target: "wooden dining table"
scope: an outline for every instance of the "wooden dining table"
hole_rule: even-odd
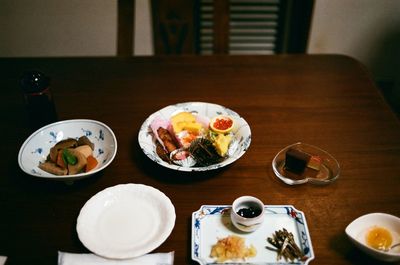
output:
[[[58,251],[81,253],[91,252],[79,241],[76,229],[77,217],[82,207],[92,196],[108,187],[128,183],[144,184],[156,188],[169,197],[175,208],[176,220],[171,235],[153,253],[174,251],[175,264],[198,264],[191,259],[192,214],[203,205],[230,205],[238,196],[247,195],[258,197],[265,205],[290,205],[303,212],[307,222],[315,257],[309,264],[381,264],[353,246],[345,233],[345,227],[355,219],[365,214],[377,212],[400,216],[400,122],[375,85],[368,69],[355,59],[341,55],[304,55],[226,56],[99,57],[85,58],[0,58],[1,114],[0,132],[3,140],[0,163],[0,254],[8,257],[6,264],[57,264]],[[20,147],[31,133],[19,81],[22,73],[29,69],[39,70],[51,77],[51,89],[59,120],[78,119],[93,119],[107,124],[115,133],[118,143],[117,155],[109,166],[98,173],[70,184],[58,181],[30,176],[19,168],[17,157]],[[233,163],[220,169],[201,172],[183,172],[160,166],[145,155],[138,144],[138,133],[144,121],[153,113],[167,106],[184,102],[206,102],[220,105],[235,111],[249,124],[251,131],[251,143],[245,154]],[[325,185],[287,185],[277,178],[272,169],[272,160],[281,149],[296,142],[302,142],[321,147],[337,159],[341,169],[340,176],[332,183]],[[264,239],[271,235],[258,235]]]

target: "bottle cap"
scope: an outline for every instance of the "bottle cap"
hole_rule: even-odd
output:
[[[24,72],[20,81],[21,86],[25,93],[37,93],[41,92],[49,87],[50,83],[50,78],[43,73],[39,71],[28,71]]]

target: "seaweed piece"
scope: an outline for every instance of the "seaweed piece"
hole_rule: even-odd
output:
[[[218,155],[218,154],[215,148],[210,140],[203,138],[198,138],[192,142],[189,148],[189,150],[192,156],[196,161],[198,166],[207,166],[212,164],[217,163],[223,159]]]

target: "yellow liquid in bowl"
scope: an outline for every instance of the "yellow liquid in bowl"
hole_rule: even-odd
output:
[[[382,227],[374,226],[367,232],[366,237],[366,241],[368,245],[369,246],[376,249],[381,250],[385,250],[389,248],[392,244],[392,236],[388,229]]]

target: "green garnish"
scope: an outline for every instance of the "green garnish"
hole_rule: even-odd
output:
[[[209,131],[209,138],[211,141],[215,141],[215,140],[218,135],[219,134],[214,132],[210,130]]]
[[[64,149],[63,152],[62,156],[64,161],[65,162],[67,163],[65,164],[75,165],[77,162],[77,158],[73,155],[71,153],[68,149]]]

